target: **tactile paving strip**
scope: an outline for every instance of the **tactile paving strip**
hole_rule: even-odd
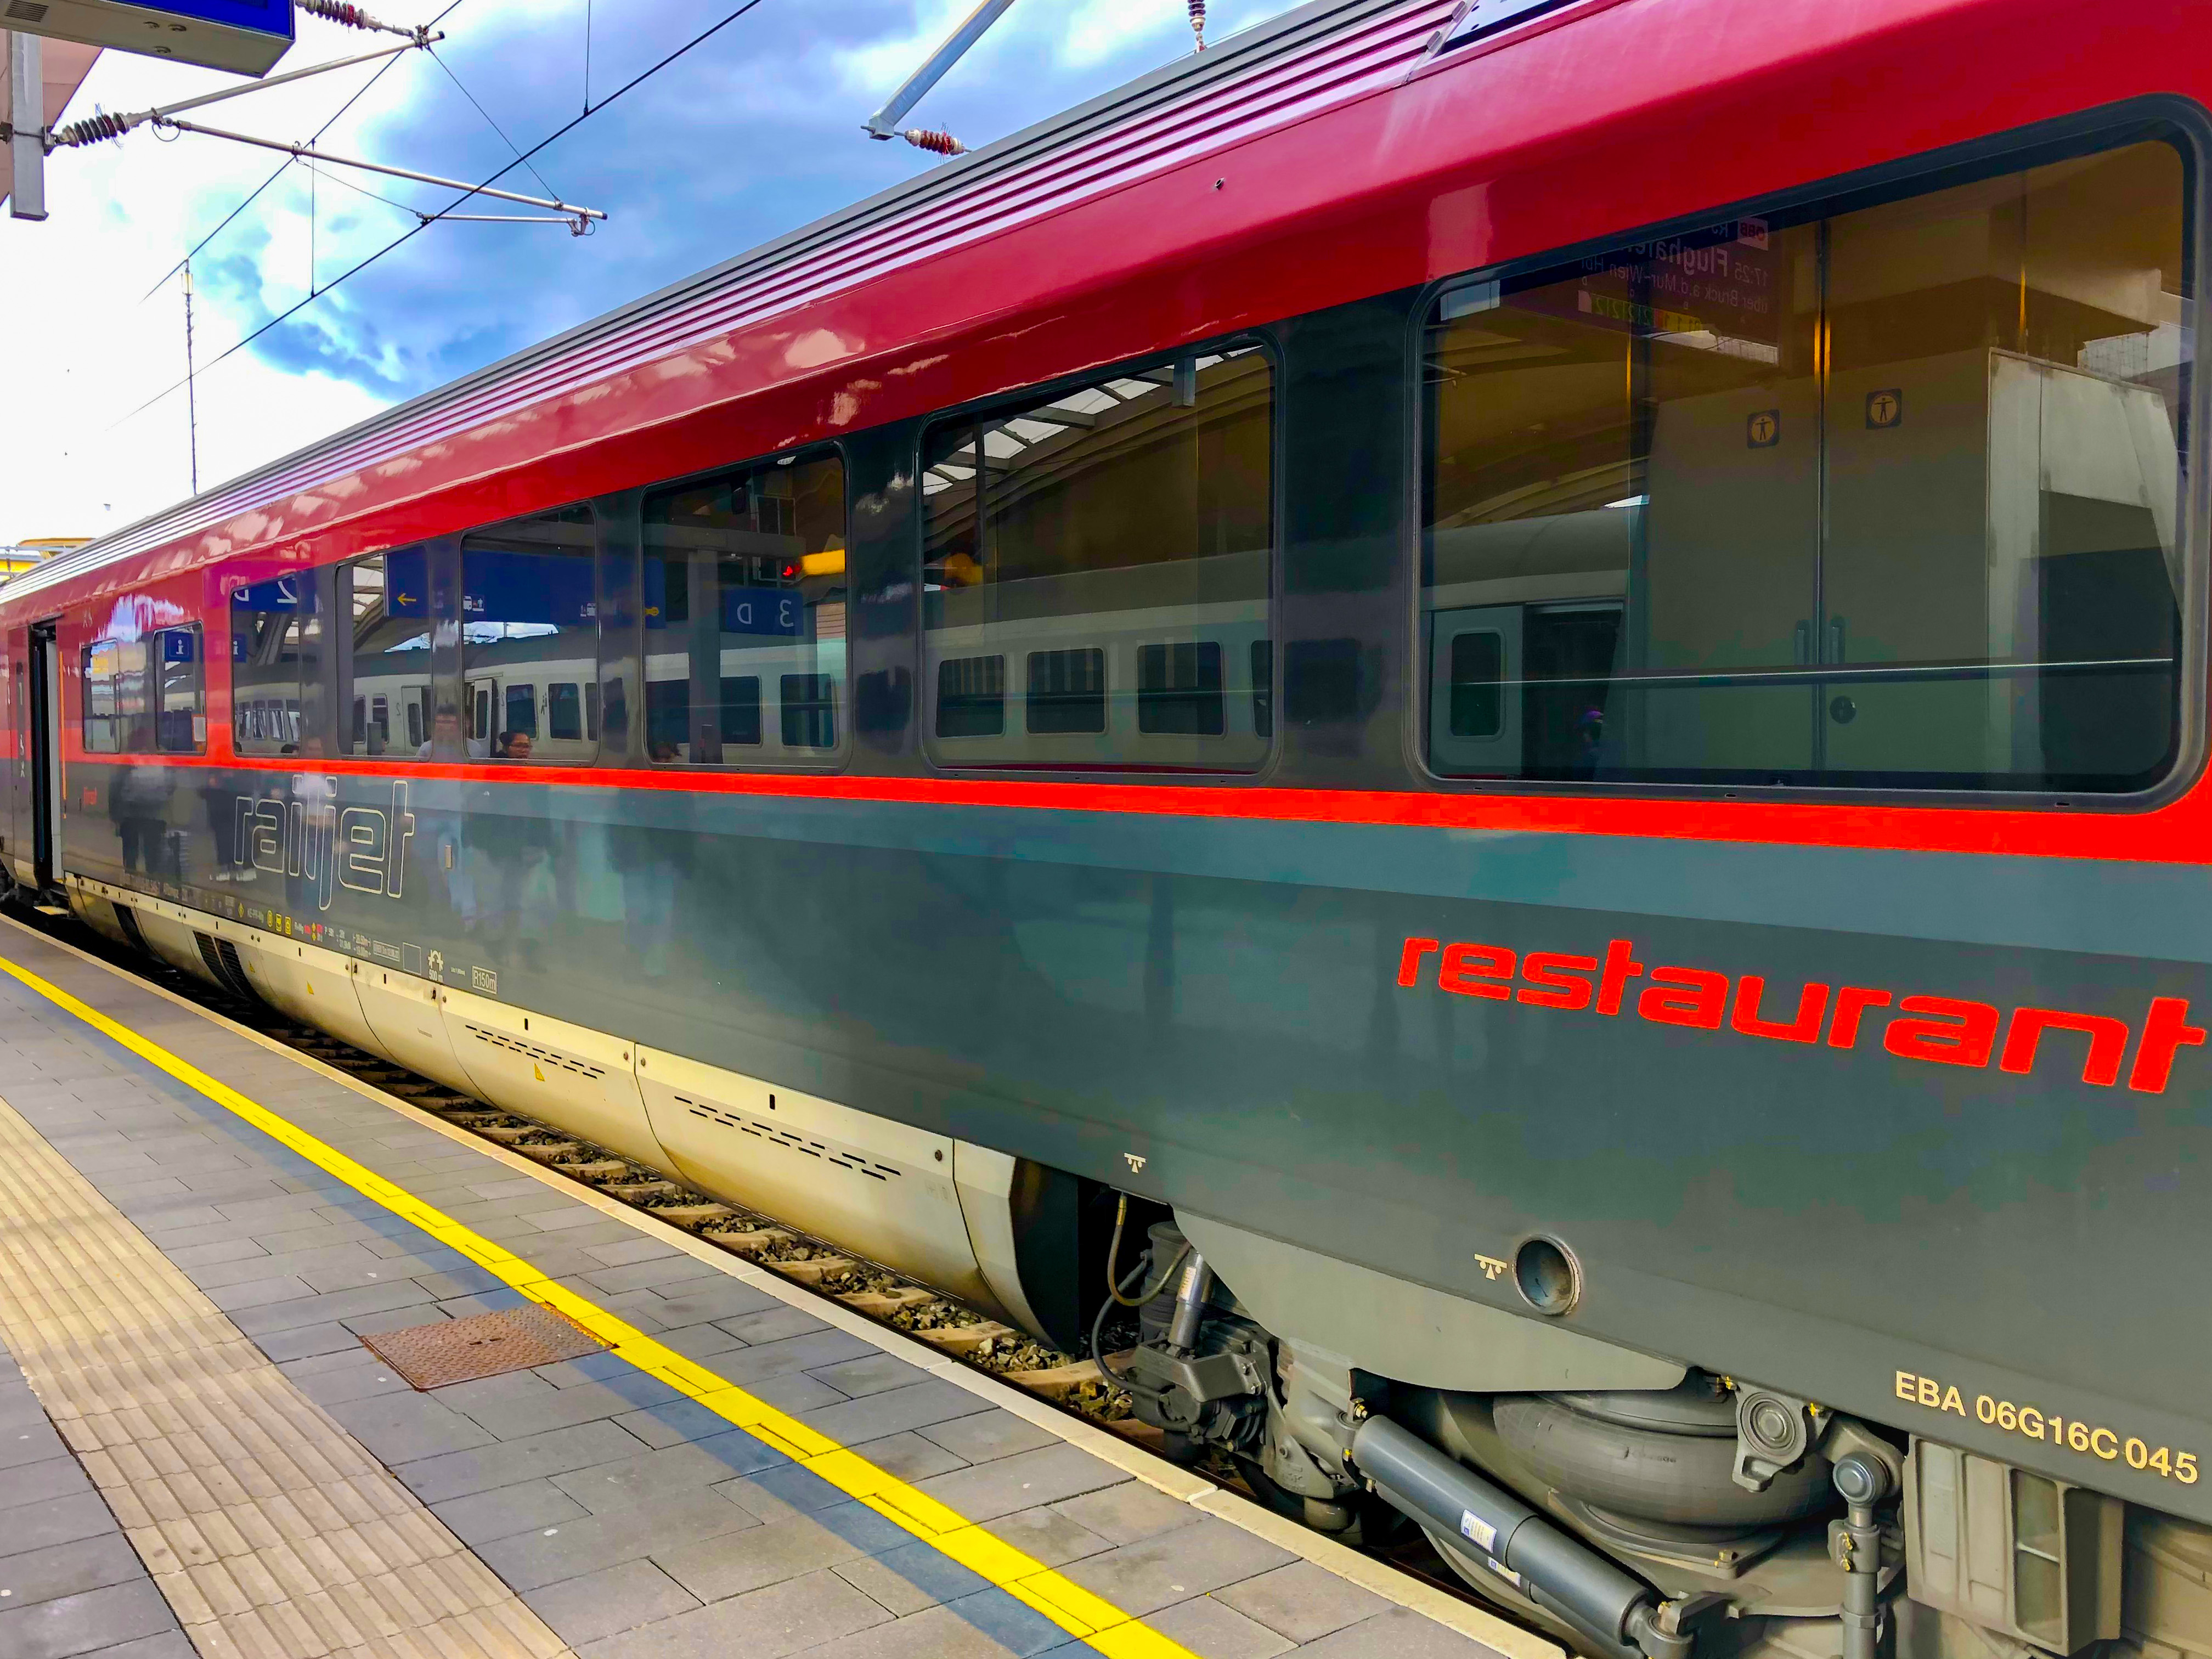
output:
[[[524,1308],[446,1320],[363,1336],[361,1340],[420,1391],[575,1358],[605,1351],[605,1345],[574,1322],[553,1310],[533,1304]]]
[[[341,1426],[301,1393],[203,1293],[0,1098],[0,1330],[51,1419],[82,1460],[200,1654],[216,1659],[553,1659],[567,1651],[556,1635]]]

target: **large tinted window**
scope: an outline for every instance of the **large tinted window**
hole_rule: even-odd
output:
[[[1253,770],[1269,746],[1273,369],[1257,346],[1238,345],[1115,375],[1053,396],[932,428],[925,457],[924,667],[926,741],[941,765]]]
[[[426,555],[419,548],[356,561],[341,570],[341,604],[350,618],[350,680],[343,702],[343,753],[357,756],[428,758],[434,733],[431,678],[430,619]]]
[[[846,680],[846,521],[843,465],[835,453],[781,459],[652,494],[643,512],[648,757],[662,761],[738,764],[820,761],[839,750],[844,739],[842,702]]]
[[[204,746],[205,732],[201,630],[197,623],[155,630],[134,640],[100,641],[85,648],[82,655],[83,745],[89,753],[197,753]]]
[[[305,574],[251,584],[236,589],[231,596],[232,720],[234,746],[240,754],[293,754],[299,753],[306,736],[306,678],[319,647],[320,627],[313,578]]]
[[[1472,776],[2121,791],[2146,787],[2172,764],[2179,725],[2181,428],[2190,370],[2185,162],[2171,145],[2146,142],[1875,205],[1730,222],[1528,275],[1446,289],[1429,319],[1425,563],[1428,756],[1438,772]]]
[[[465,752],[469,758],[579,763],[596,756],[597,732],[549,719],[549,706],[566,704],[598,683],[594,520],[590,507],[581,505],[504,523],[470,535],[463,544],[463,649]],[[364,713],[373,726],[374,703]]]

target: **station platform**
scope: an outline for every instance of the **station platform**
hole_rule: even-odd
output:
[[[0,920],[0,1659],[320,1659],[331,1655],[484,1659],[923,1659],[1095,1652],[1115,1659],[1560,1659],[1556,1646],[1331,1541],[830,1301],[15,922]],[[483,1369],[483,1315],[550,1309],[587,1336],[581,1355],[419,1389],[402,1373],[454,1325],[442,1363]]]

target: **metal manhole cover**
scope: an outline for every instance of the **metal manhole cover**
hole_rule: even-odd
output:
[[[361,1340],[419,1391],[602,1352],[606,1346],[578,1324],[555,1310],[534,1304],[524,1308],[484,1314],[363,1336]]]

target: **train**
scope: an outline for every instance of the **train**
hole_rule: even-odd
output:
[[[2206,781],[2206,391],[2195,369],[2212,131],[2212,22],[2179,0],[2090,11],[2035,0],[1314,0],[1264,24],[81,548],[0,586],[0,858],[15,896],[427,1075],[818,1233],[1108,1367],[1170,1455],[1212,1461],[1301,1523],[1377,1548],[1418,1532],[1500,1613],[1601,1659],[1951,1659],[2212,1656],[2212,1327],[2190,1285],[2212,1237],[2212,782]]]

